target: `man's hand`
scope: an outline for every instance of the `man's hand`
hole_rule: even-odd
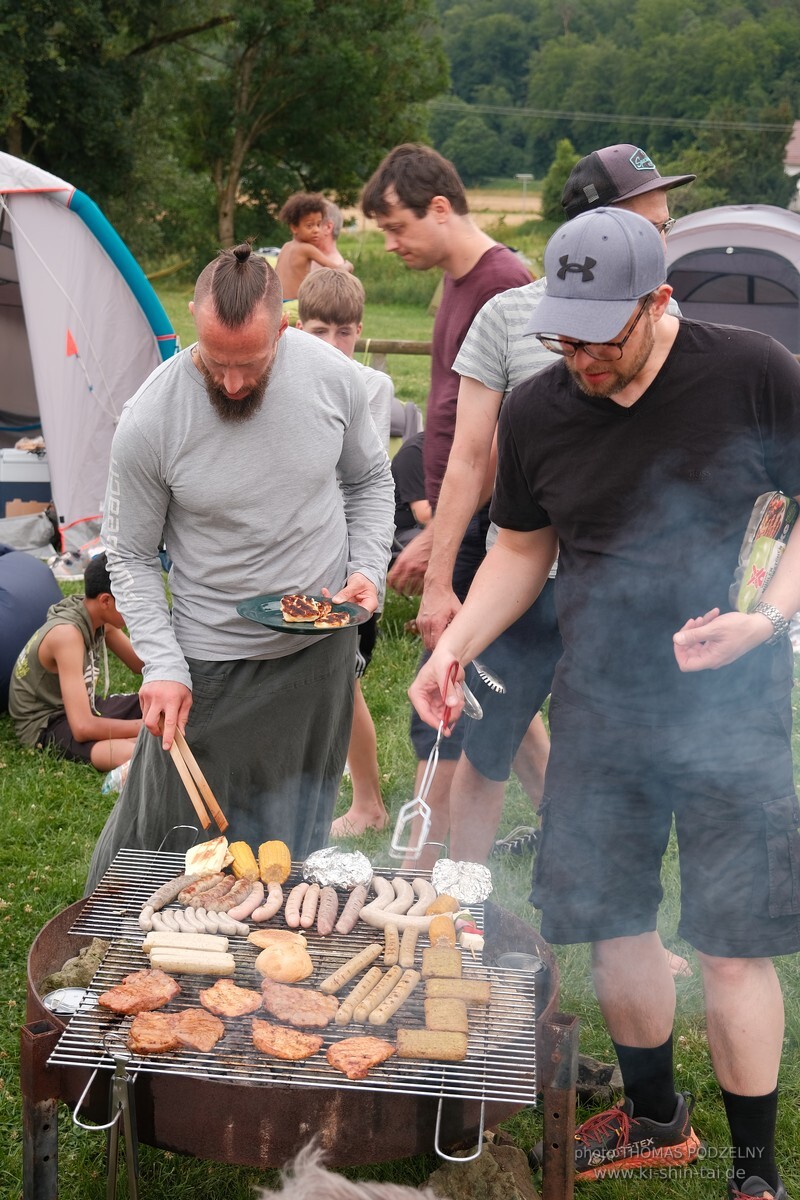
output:
[[[398,556],[392,569],[388,574],[387,581],[394,590],[405,596],[418,595],[422,594],[425,574],[429,562],[432,544],[433,532],[431,523],[408,544]]]
[[[428,724],[437,729],[443,717],[445,707],[450,709],[448,725],[444,732],[448,737],[453,725],[460,715],[463,708],[463,692],[459,683],[464,677],[464,670],[459,666],[453,683],[449,682],[449,677],[454,661],[452,654],[434,654],[421,668],[408,691],[409,699],[421,718]]]
[[[156,736],[162,736],[162,748],[168,752],[172,745],[176,726],[184,733],[192,703],[192,692],[188,687],[175,681],[161,680],[142,684],[139,695],[144,723],[149,732]]]
[[[331,596],[329,590],[325,588],[321,589],[324,596],[329,596],[333,603],[355,603],[366,609],[370,613],[376,612],[378,604],[378,594],[374,585],[365,575],[355,571],[348,579],[344,587],[335,596]]]
[[[714,608],[701,617],[689,620],[673,638],[675,658],[682,673],[719,668],[729,664],[767,640],[773,631],[769,619],[760,614],[733,612],[720,615],[720,609]]]
[[[427,649],[433,650],[445,629],[462,606],[451,586],[426,583],[424,589],[417,619],[417,624]]]

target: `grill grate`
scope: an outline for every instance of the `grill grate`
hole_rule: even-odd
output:
[[[386,1026],[333,1024],[320,1031],[325,1041],[317,1056],[298,1062],[285,1062],[264,1056],[251,1044],[251,1017],[225,1019],[226,1033],[209,1054],[185,1050],[157,1056],[131,1056],[129,1069],[261,1086],[278,1085],[380,1091],[412,1095],[534,1104],[536,1099],[534,976],[488,966],[464,957],[464,978],[492,979],[491,1005],[470,1007],[468,1055],[461,1063],[442,1063],[392,1058],[372,1069],[365,1080],[350,1080],[326,1063],[326,1047],[349,1036],[371,1034],[393,1041],[397,1027],[424,1027],[424,982]],[[132,1017],[118,1017],[97,1005],[97,995],[120,982],[125,974],[150,966],[141,948],[144,935],[138,925],[138,911],[154,889],[183,871],[183,855],[121,850],[70,932],[110,939],[110,947],[77,1013],[72,1016],[49,1061],[51,1065],[113,1069],[115,1052],[127,1051],[126,1040]],[[312,988],[371,941],[380,939],[380,933],[360,923],[351,935],[322,938],[313,930],[304,930],[315,971],[303,984]],[[261,978],[254,966],[259,949],[237,936],[228,945],[236,960],[235,983],[259,990]],[[214,983],[207,977],[177,975],[182,990],[162,1012],[199,1006],[198,992]],[[301,879],[300,865],[295,863],[285,890]],[[341,1000],[358,981],[358,977],[338,995]],[[269,924],[285,928],[281,915]],[[481,924],[480,906],[471,906]],[[389,871],[385,876],[416,873]]]

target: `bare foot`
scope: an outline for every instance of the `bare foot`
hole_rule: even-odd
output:
[[[691,976],[693,972],[686,959],[673,953],[665,947],[665,951],[670,971],[673,976]]]
[[[389,814],[384,810],[380,812],[357,812],[352,806],[349,812],[333,821],[330,831],[330,837],[349,837],[360,836],[367,830],[381,831],[389,824]]]

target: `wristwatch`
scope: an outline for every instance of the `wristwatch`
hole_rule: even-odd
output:
[[[759,602],[752,611],[765,616],[772,623],[774,631],[772,635],[765,644],[768,645],[775,645],[788,635],[790,627],[790,623],[775,606],[769,604],[764,602]]]

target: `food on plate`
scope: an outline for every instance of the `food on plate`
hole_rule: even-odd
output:
[[[313,973],[313,962],[306,948],[290,941],[281,941],[268,944],[257,957],[255,963],[256,970],[268,979],[281,983],[295,983],[307,978]]]
[[[468,1033],[468,1020],[467,1007],[464,1000],[453,998],[426,998],[424,1002],[425,1020],[426,1028],[439,1031]]]
[[[420,972],[410,969],[404,971],[400,979],[392,990],[369,1014],[368,1019],[371,1024],[384,1025],[399,1009],[407,1000],[421,979]]]
[[[370,944],[350,959],[320,983],[320,991],[326,994],[332,994],[338,991],[363,970],[376,960],[382,950],[381,944],[376,942]]]
[[[168,946],[155,946],[150,953],[151,966],[160,970],[182,974],[202,974],[214,976],[232,976],[235,972],[235,960],[232,954],[215,951],[176,948]]]
[[[389,966],[393,966],[398,963],[399,955],[399,945],[400,941],[398,928],[395,922],[390,922],[385,926],[384,933],[384,951],[383,960],[385,965]]]
[[[262,997],[260,992],[242,987],[227,979],[218,979],[211,988],[199,990],[199,999],[204,1008],[220,1017],[240,1017],[261,1009]]]
[[[342,934],[349,934],[355,928],[359,914],[366,902],[367,896],[367,888],[362,883],[354,887],[349,897],[335,926],[335,932]]]
[[[305,1059],[318,1052],[323,1043],[323,1038],[319,1035],[303,1033],[296,1029],[274,1024],[262,1019],[254,1018],[252,1024],[253,1045],[261,1052],[280,1059],[294,1061]]]
[[[338,896],[334,887],[326,886],[320,890],[317,914],[317,932],[322,936],[327,936],[333,933],[338,911]]]
[[[355,1009],[358,1005],[372,990],[382,977],[382,971],[377,966],[371,968],[346,998],[341,1003],[335,1017],[336,1025],[346,1025],[352,1020]]]
[[[98,995],[98,1004],[119,1015],[131,1015],[155,1010],[164,1006],[181,991],[180,985],[161,969],[146,969],[131,973],[123,978],[120,984]]]
[[[254,854],[249,844],[243,841],[237,841],[229,845],[229,851],[232,856],[231,870],[237,879],[246,878],[256,881],[260,878],[259,867]]]
[[[458,900],[454,897],[443,892],[430,904],[426,911],[427,915],[434,915],[448,912],[453,913],[458,912],[461,906]]]
[[[142,951],[147,954],[155,947],[170,947],[178,949],[203,950],[226,952],[229,944],[227,937],[202,933],[176,933],[168,931],[153,931],[146,936],[142,944]]]
[[[301,988],[289,986],[266,979],[262,982],[263,1007],[280,1021],[286,1021],[293,1026],[325,1028],[334,1017],[340,1002],[335,998],[309,988]]]
[[[460,950],[445,945],[427,946],[423,951],[422,958],[422,974],[424,978],[433,977],[460,978],[462,974],[462,962]]]
[[[280,602],[281,614],[284,621],[288,623],[310,623],[325,615],[331,611],[331,604],[326,601],[319,601],[312,597],[301,594],[287,594],[282,597]]]
[[[284,896],[281,885],[275,882],[269,882],[266,886],[266,898],[251,914],[253,921],[258,922],[269,920],[279,912],[283,904]],[[261,884],[262,890],[265,885]]]
[[[426,980],[426,996],[430,998],[455,998],[462,999],[469,1005],[481,1005],[488,1004],[491,999],[491,984],[490,980],[478,979],[430,978]]]
[[[163,1053],[184,1048],[208,1053],[225,1033],[225,1026],[221,1020],[202,1009],[189,1008],[177,1013],[143,1012],[134,1017],[128,1036],[128,1046],[134,1054],[145,1055]]]
[[[338,610],[319,616],[314,622],[315,628],[339,628],[350,624],[351,619],[349,614],[346,611]]]
[[[196,875],[202,875],[220,871],[232,861],[227,838],[221,835],[213,839],[199,843],[192,847],[186,852],[185,861],[185,870]]]
[[[271,882],[283,884],[289,876],[291,869],[291,854],[288,846],[285,842],[278,840],[270,840],[260,844],[258,852],[258,864],[260,879],[266,884]]]
[[[303,900],[310,885],[306,882],[301,882],[293,887],[289,893],[284,909],[284,914],[287,926],[291,929],[295,929],[299,927]]]
[[[300,917],[300,925],[302,928],[309,929],[313,926],[315,919],[321,891],[319,883],[311,883],[308,888],[303,897]]]
[[[327,1061],[331,1066],[345,1074],[347,1078],[354,1080],[362,1079],[366,1077],[371,1068],[383,1062],[395,1053],[395,1047],[389,1042],[383,1039],[369,1036],[356,1036],[339,1040],[328,1048],[326,1055]]]
[[[179,903],[186,907],[194,897],[212,889],[222,882],[225,878],[225,874],[221,870],[194,877],[192,882],[179,891],[177,898]]]
[[[416,946],[419,935],[419,929],[412,925],[404,929],[401,938],[398,959],[399,965],[404,968],[408,968],[413,967],[415,960]]]
[[[402,976],[403,972],[399,966],[392,966],[382,977],[375,986],[356,1007],[353,1014],[353,1019],[358,1023],[364,1023],[372,1012],[389,994],[394,988]]]
[[[307,939],[304,934],[290,930],[276,929],[259,929],[251,932],[248,936],[247,940],[261,949],[277,943],[293,943],[302,947],[308,946]]]
[[[437,914],[431,922],[428,933],[431,946],[440,945],[455,948],[456,944],[456,929],[452,916],[448,914]]]
[[[252,886],[250,892],[243,901],[236,906],[228,909],[228,916],[238,921],[244,921],[253,916],[254,912],[264,903],[264,885],[259,881],[251,881]]]
[[[399,1028],[397,1032],[397,1053],[399,1058],[414,1058],[430,1060],[461,1061],[467,1056],[468,1040],[466,1033],[438,1031],[426,1029],[413,1029]]]

